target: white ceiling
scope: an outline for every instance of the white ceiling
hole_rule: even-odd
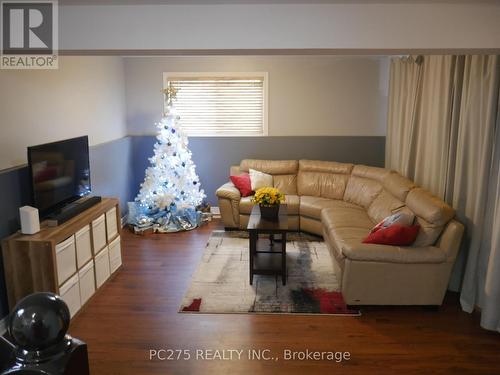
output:
[[[360,4],[413,4],[438,3],[461,4],[473,3],[500,4],[500,0],[308,0],[221,0],[59,0],[59,5],[140,5],[149,4],[153,5],[164,4],[189,4],[204,5],[227,4],[351,4],[355,3]]]

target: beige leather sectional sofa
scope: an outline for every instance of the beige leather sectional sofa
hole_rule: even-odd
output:
[[[274,186],[286,194],[290,228],[323,236],[330,249],[345,301],[352,305],[440,305],[446,291],[452,267],[459,248],[464,228],[454,217],[454,210],[444,202],[394,171],[367,166],[325,161],[299,160],[242,160],[239,166],[231,167],[231,176],[254,169],[273,175]],[[405,210],[415,215],[415,222],[422,226],[413,246],[405,247],[361,243],[375,224],[397,210]],[[223,222],[227,229],[245,229],[252,208],[251,197],[242,198],[234,185],[230,181],[216,191]]]

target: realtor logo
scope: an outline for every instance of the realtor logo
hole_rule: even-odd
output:
[[[0,68],[5,69],[58,69],[58,6],[57,1],[1,1],[1,53]]]

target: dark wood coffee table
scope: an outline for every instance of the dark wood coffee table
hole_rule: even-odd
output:
[[[253,285],[253,275],[281,275],[283,285],[286,285],[286,233],[289,231],[288,224],[287,207],[283,203],[280,207],[278,219],[274,221],[263,219],[260,214],[260,210],[259,206],[254,206],[251,213],[247,227],[249,234],[249,265],[250,285]],[[259,234],[269,234],[269,238],[261,238],[259,241]],[[276,234],[281,237],[279,239],[275,238]]]

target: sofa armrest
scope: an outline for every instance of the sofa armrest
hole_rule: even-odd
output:
[[[239,227],[239,206],[241,195],[239,191],[232,182],[228,182],[215,191],[218,198],[218,203],[220,211],[221,217],[223,221],[225,228],[232,228],[234,229]]]
[[[447,258],[447,262],[452,263],[454,262],[457,256],[461,243],[464,231],[464,227],[461,223],[454,219],[452,219],[446,226],[437,243],[437,247],[441,248],[445,253]]]
[[[241,197],[240,191],[236,188],[232,182],[228,182],[220,187],[216,190],[216,194],[218,198],[222,198],[239,201]]]

